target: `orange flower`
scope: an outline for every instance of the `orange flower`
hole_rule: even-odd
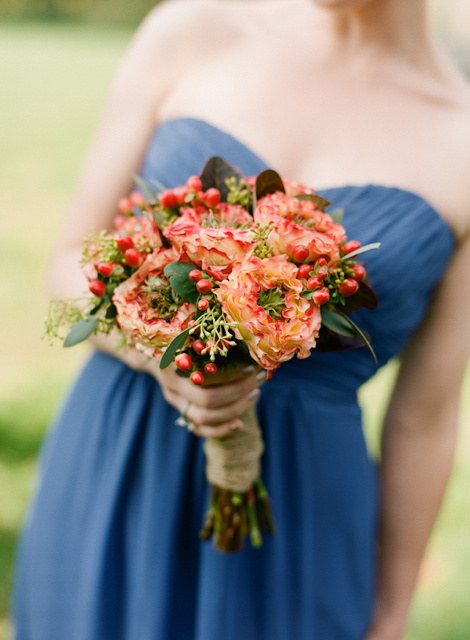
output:
[[[220,283],[215,292],[229,321],[236,323],[235,336],[246,344],[253,359],[266,369],[274,370],[278,368],[282,362],[291,359],[296,353],[299,358],[307,358],[316,342],[321,323],[320,309],[313,302],[300,296],[303,286],[297,278],[297,267],[284,256],[262,259],[250,256],[235,264],[228,279]]]

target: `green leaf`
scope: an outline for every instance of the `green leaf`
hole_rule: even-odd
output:
[[[257,205],[257,201],[266,195],[279,191],[285,193],[284,185],[280,176],[277,172],[271,169],[266,169],[259,174],[256,179],[253,196],[253,209],[255,209]]]
[[[313,293],[313,291],[309,290],[305,291],[302,291],[300,294],[301,297],[309,300],[312,299]]]
[[[339,224],[341,223],[344,215],[344,209],[338,208],[330,212],[329,213],[329,214],[333,220],[334,223]]]
[[[377,357],[367,337],[362,331],[347,315],[340,311],[326,308],[321,310],[322,319],[322,323],[331,330],[342,335],[350,337],[359,336],[371,353],[377,365]]]
[[[226,203],[229,190],[226,183],[226,180],[232,177],[236,177],[237,181],[243,180],[243,176],[240,171],[223,159],[217,156],[212,156],[206,163],[200,176],[203,190],[205,191],[210,188],[217,188],[221,194],[221,201]]]
[[[381,245],[380,241],[376,243],[371,243],[363,246],[355,250],[344,256],[343,256],[342,260],[346,260],[370,250],[379,248]]]
[[[157,195],[149,186],[139,175],[133,174],[132,176],[135,182],[147,198],[148,200],[153,201],[157,200]]]
[[[173,339],[163,354],[160,363],[160,369],[164,369],[172,363],[175,355],[177,351],[184,347],[189,334],[190,328],[188,328]]]
[[[95,316],[91,316],[81,320],[72,326],[64,341],[63,346],[66,347],[71,347],[87,339],[96,330],[98,323],[98,318]]]
[[[173,289],[180,297],[189,302],[196,304],[199,296],[196,286],[196,284],[189,280],[189,274],[194,268],[194,266],[181,262],[172,262],[165,266],[164,271],[165,276],[169,279],[170,284]]]
[[[317,204],[318,209],[323,212],[324,212],[326,208],[332,204],[327,200],[320,196],[312,194],[302,194],[295,197],[300,200],[309,200]]]

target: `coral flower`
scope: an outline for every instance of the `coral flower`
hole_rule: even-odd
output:
[[[238,324],[234,330],[236,338],[245,342],[249,349],[251,356],[265,369],[276,370],[282,362],[291,359],[295,354],[300,358],[307,358],[315,345],[321,323],[320,309],[313,301],[301,297],[302,285],[297,278],[297,267],[284,256],[262,259],[251,255],[236,263],[228,279],[220,283],[215,292],[229,320]]]
[[[163,273],[164,267],[169,263],[175,261],[177,257],[173,251],[160,249],[149,255],[138,270],[134,274],[115,289],[113,296],[113,301],[118,311],[117,322],[126,337],[128,344],[133,346],[150,356],[159,356],[162,352],[176,336],[187,328],[196,311],[195,305],[185,302],[176,296]]]
[[[286,254],[293,260],[293,248],[299,245],[306,246],[310,252],[306,261],[311,262],[322,256],[327,258],[330,263],[339,260],[341,243],[345,236],[345,229],[340,225],[335,223],[330,215],[318,209],[317,204],[309,200],[300,200],[279,192],[261,198],[254,213],[254,220],[264,226],[272,225],[273,229],[268,237],[268,242],[272,245],[274,255]]]
[[[251,253],[255,248],[252,231],[247,226],[253,223],[253,219],[248,212],[239,205],[230,205],[222,202],[218,207],[208,210],[202,207],[182,209],[182,215],[175,222],[164,229],[164,234],[178,251],[184,251],[191,262],[204,270],[216,279],[221,280],[228,276],[232,268],[232,264],[242,256]]]

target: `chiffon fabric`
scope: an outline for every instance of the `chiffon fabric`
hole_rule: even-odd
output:
[[[46,441],[42,456],[40,482],[20,544],[14,606],[16,640],[361,640],[370,619],[374,587],[377,505],[377,472],[364,443],[357,389],[377,371],[369,350],[360,348],[334,353],[312,353],[310,359],[288,361],[263,388],[258,410],[266,445],[261,471],[272,498],[278,531],[255,550],[248,545],[240,554],[222,554],[197,537],[209,502],[201,440],[173,423],[179,414],[166,403],[155,379],[131,369],[114,357],[95,352],[80,375]],[[337,207],[345,208],[344,223],[349,238],[365,243],[381,241],[381,248],[364,255],[371,283],[379,299],[378,309],[356,311],[355,320],[370,336],[381,366],[400,352],[418,326],[455,245],[451,230],[429,203],[414,193],[385,185],[338,186],[320,192]],[[151,139],[141,173],[146,180],[155,179],[167,187],[183,184],[190,175],[199,174],[208,156],[220,155],[250,177],[266,168],[266,163],[235,138],[208,123],[191,118],[178,118],[162,124]]]

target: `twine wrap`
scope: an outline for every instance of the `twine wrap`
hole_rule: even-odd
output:
[[[251,405],[240,417],[244,425],[244,429],[224,438],[207,438],[204,444],[204,449],[206,457],[206,475],[209,482],[213,485],[233,491],[245,492],[249,490],[260,474],[260,459],[264,449],[264,445],[259,423],[256,414],[256,407]]]

